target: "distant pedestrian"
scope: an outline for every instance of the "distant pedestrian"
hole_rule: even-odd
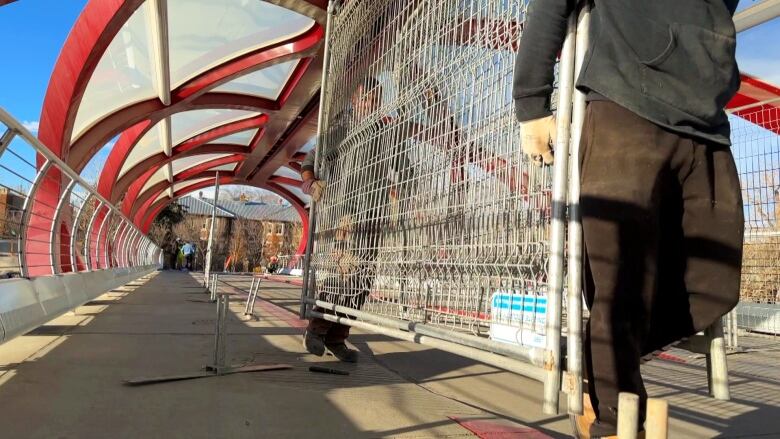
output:
[[[192,270],[195,251],[195,245],[191,242],[187,242],[182,248],[182,252],[184,256],[185,260],[185,270]]]

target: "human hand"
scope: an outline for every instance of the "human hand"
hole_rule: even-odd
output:
[[[302,181],[301,189],[304,193],[311,196],[312,200],[315,202],[319,202],[323,194],[326,187],[326,183],[324,181],[313,178]]]
[[[521,144],[523,152],[528,155],[537,166],[548,165],[552,164],[554,160],[553,149],[556,139],[556,122],[555,117],[551,115],[546,117],[527,121],[520,124],[521,130]]]

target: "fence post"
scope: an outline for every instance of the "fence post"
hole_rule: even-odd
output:
[[[327,21],[325,33],[322,75],[320,90],[320,102],[319,107],[317,141],[315,147],[315,155],[314,168],[315,176],[319,176],[319,163],[322,150],[323,139],[327,131],[324,127],[325,123],[327,84],[329,72],[331,50],[330,49],[332,19],[340,0],[329,0],[327,11]],[[311,259],[313,250],[316,227],[316,202],[311,199],[309,210],[309,227],[307,233],[307,242],[304,256],[303,277],[303,284],[299,314],[301,319],[306,319],[308,314],[309,306],[306,300],[314,295],[313,290],[314,277],[311,271]]]
[[[582,228],[579,202],[580,196],[580,181],[579,156],[580,142],[586,107],[585,94],[575,89],[573,100],[570,154],[572,158],[568,185],[569,213],[568,236],[568,281],[566,314],[567,318],[567,384],[565,388],[568,395],[568,412],[574,414],[583,414],[582,353],[583,334],[582,315],[583,306],[582,291]],[[574,78],[578,76],[589,45],[590,6],[585,4],[579,13],[576,34],[575,67]]]
[[[730,400],[730,393],[728,379],[728,369],[726,357],[725,340],[724,342],[722,319],[718,319],[715,323],[705,330],[705,335],[709,343],[709,348],[706,357],[709,389],[710,393],[715,399],[722,400]]]
[[[545,329],[547,357],[545,367],[547,371],[544,387],[544,397],[543,412],[547,414],[557,414],[561,381],[561,345],[562,298],[564,275],[564,256],[567,209],[567,186],[569,169],[568,164],[572,114],[572,103],[574,88],[574,76],[576,28],[577,16],[573,14],[568,19],[567,32],[562,51],[559,69],[559,99],[557,113],[557,143],[554,148],[555,156],[552,198],[552,217],[550,237],[550,258],[548,271],[547,316]]]
[[[621,439],[637,439],[639,416],[639,397],[635,394],[624,392],[619,392],[618,416],[617,437]]]

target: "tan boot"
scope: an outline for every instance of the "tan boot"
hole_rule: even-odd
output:
[[[590,427],[596,420],[596,416],[588,394],[584,392],[583,397],[583,415],[572,415],[571,417],[574,433],[574,437],[578,439],[591,439],[590,432]]]

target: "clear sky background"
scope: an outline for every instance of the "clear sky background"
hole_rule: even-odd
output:
[[[37,129],[44,97],[52,70],[64,42],[73,24],[88,0],[19,0],[0,8],[0,39],[3,43],[0,59],[0,105],[33,131]],[[780,18],[744,33],[738,36],[738,60],[742,70],[780,86]],[[85,170],[85,177],[95,173],[111,148],[109,144],[96,158],[93,164]],[[740,9],[754,5],[756,0],[741,0]]]

